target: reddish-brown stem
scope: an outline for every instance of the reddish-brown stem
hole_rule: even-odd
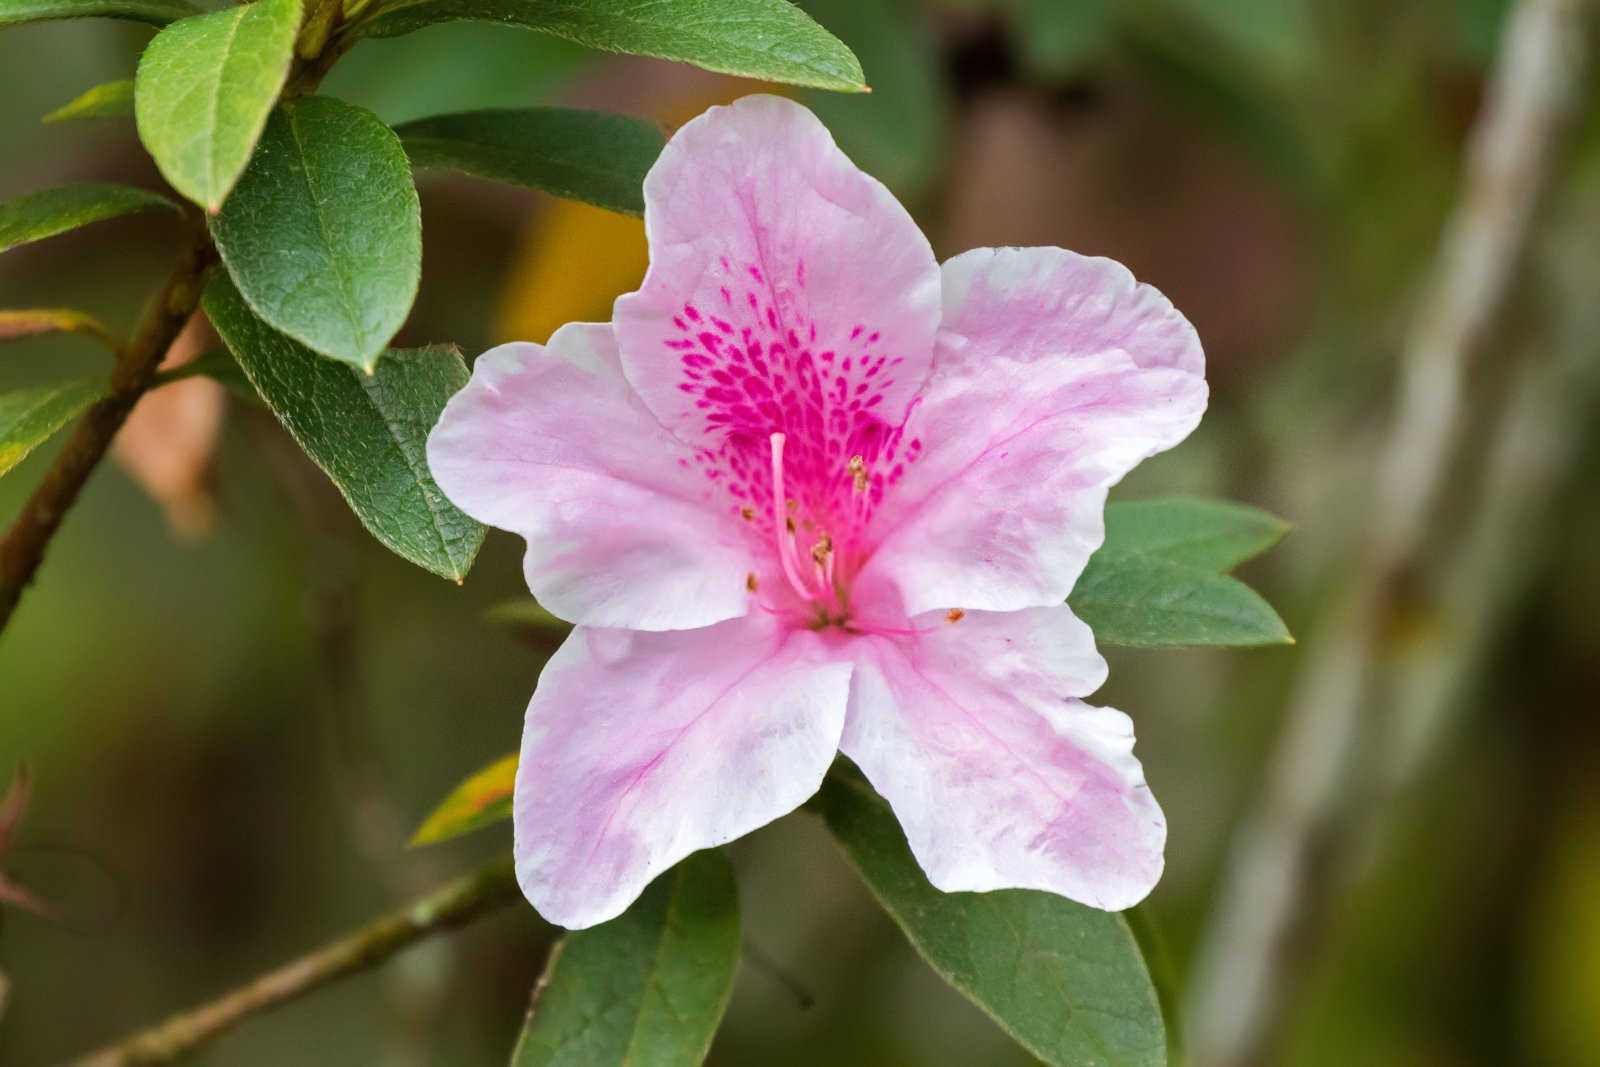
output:
[[[0,540],[0,631],[9,620],[23,592],[40,565],[52,537],[139,398],[150,387],[165,353],[198,305],[207,272],[216,259],[214,247],[203,229],[187,244],[131,339],[120,349],[111,378],[111,394],[87,412],[31,497]]]

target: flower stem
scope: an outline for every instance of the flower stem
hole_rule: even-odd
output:
[[[169,1062],[222,1033],[245,1018],[300,997],[336,979],[379,964],[402,949],[443,930],[460,927],[521,898],[510,855],[505,855],[410,905],[397,910],[214,1001],[189,1010],[76,1061],[76,1067],[121,1067]]]

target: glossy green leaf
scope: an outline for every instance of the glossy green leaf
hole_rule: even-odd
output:
[[[697,852],[654,881],[624,915],[605,924],[570,934],[557,948],[548,967],[548,983],[523,1030],[512,1056],[512,1067],[693,1067],[703,1061],[730,997],[741,946],[736,883],[730,865],[718,851]]]
[[[212,232],[225,265],[251,309],[269,325],[322,354],[370,370],[407,315],[419,284],[421,256],[420,211],[408,161],[396,135],[370,112],[331,98],[313,96],[286,102],[271,114],[256,152],[220,214],[212,220]]]
[[[1108,504],[1105,513],[1106,532],[1105,549],[1109,554],[1155,556],[1176,564],[1223,572],[1256,556],[1278,543],[1290,529],[1288,523],[1258,508],[1226,501],[1174,496]]]
[[[302,0],[258,0],[252,3],[180,20],[159,32],[142,53],[135,83],[135,114],[139,136],[162,173],[175,189],[214,213],[218,210],[249,160],[290,69]]]
[[[0,204],[0,251],[63,233],[99,221],[156,208],[176,210],[178,205],[158,194],[134,187],[108,184],[82,184],[41,191]]]
[[[99,117],[118,117],[133,115],[134,82],[131,78],[109,82],[93,87],[70,102],[43,116],[42,122],[52,122]]]
[[[204,295],[205,311],[259,394],[317,465],[330,477],[367,529],[391,550],[431,572],[459,581],[467,572],[484,538],[484,528],[454,507],[439,489],[426,466],[425,441],[449,397],[466,383],[468,374],[460,355],[451,346],[389,351],[370,374],[325,359],[259,321],[227,279],[218,279]]]
[[[402,125],[395,130],[415,166],[451,168],[481,178],[538,188],[557,195],[635,216],[643,213],[642,181],[664,145],[664,138],[655,125],[630,117],[600,112],[551,108],[476,111],[430,117]]]
[[[0,26],[25,22],[92,17],[133,20],[162,25],[197,13],[201,10],[185,0],[0,0]]]
[[[207,377],[226,387],[239,398],[252,403],[260,403],[260,397],[231,353],[223,348],[209,350],[187,362],[158,371],[152,384],[152,388],[195,377]]]
[[[1155,1067],[1166,1063],[1166,1037],[1159,997],[1133,931],[1122,914],[1099,911],[1052,894],[1017,889],[982,893],[943,893],[928,884],[887,804],[854,776],[834,772],[824,784],[816,802],[829,827],[877,899],[938,974],[989,1015],[1027,1050],[1051,1067],[1081,1067],[1086,1064]]]
[[[1268,603],[1250,588],[1234,578],[1155,560],[1110,560],[1090,564],[1068,600],[1075,613],[1091,627],[1100,643],[1130,646],[1248,646],[1293,643],[1290,633]]]
[[[689,63],[717,72],[828,89],[858,91],[866,87],[859,62],[847,47],[787,0],[543,0],[375,0],[350,31],[357,36],[397,36],[443,21],[466,19],[522,25],[604,51],[636,54]]]
[[[911,0],[805,0],[802,7],[856,48],[873,93],[848,95],[826,92],[806,92],[804,102],[822,119],[848,157],[903,197],[915,197],[927,190],[944,157],[947,106],[938,46],[928,7]]]
[[[1098,642],[1133,646],[1220,645],[1243,646],[1292,643],[1292,636],[1270,605],[1246,585],[1222,572],[1274,545],[1287,530],[1286,523],[1256,509],[1224,502],[1175,497],[1107,505],[1105,544],[1092,558],[1069,597],[1069,606],[1093,629]]]
[[[107,394],[106,383],[99,379],[75,379],[50,385],[0,394],[0,477],[7,473],[32,451],[69,422]]]
[[[429,816],[414,834],[409,844],[413,847],[441,842],[510,817],[512,795],[519,756],[513,752],[471,776],[457,786]]]

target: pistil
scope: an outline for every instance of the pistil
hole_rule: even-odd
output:
[[[793,532],[793,520],[788,517],[784,485],[783,450],[787,436],[780,432],[770,434],[773,496],[773,517],[775,538],[782,568],[791,585],[804,601],[818,600],[818,591],[809,586],[802,574]]]

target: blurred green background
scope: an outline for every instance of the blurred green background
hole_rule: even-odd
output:
[[[1240,817],[1258,800],[1297,674],[1351,577],[1404,332],[1446,217],[1505,12],[1500,0],[1235,0],[994,0],[987,4],[823,0],[803,5],[858,52],[875,93],[865,99],[802,93],[858,162],[890,184],[925,225],[941,258],[978,245],[1056,244],[1121,259],[1193,319],[1207,348],[1213,407],[1198,434],[1115,490],[1124,499],[1177,489],[1255,502],[1295,523],[1290,539],[1246,570],[1301,639],[1284,650],[1107,651],[1112,679],[1096,699],[1134,715],[1146,773],[1170,820],[1167,874],[1149,902],[1180,976],[1188,975]],[[507,825],[418,853],[402,849],[407,834],[459,779],[513,748],[546,648],[484,619],[487,607],[522,593],[516,539],[496,532],[461,589],[409,566],[373,542],[263,408],[201,387],[155,411],[88,486],[0,645],[0,779],[23,759],[35,772],[35,798],[5,869],[67,910],[64,923],[0,912],[0,967],[13,987],[0,1027],[0,1064],[54,1063],[222,991],[507,847]],[[1547,492],[1507,546],[1515,576],[1478,561],[1497,598],[1492,634],[1365,861],[1293,964],[1301,981],[1273,1062],[1296,1065],[1600,1065],[1600,553],[1593,365],[1600,361],[1600,130],[1590,116],[1578,128],[1505,324],[1482,367],[1469,449],[1487,447],[1500,382],[1526,357],[1578,367]],[[1029,1059],[922,965],[858,884],[812,816],[799,812],[735,845],[750,946],[713,1065],[1006,1065]],[[524,191],[423,174],[424,285],[401,344],[456,341],[469,355],[507,338],[540,340],[563,320],[600,318],[644,270],[641,224]],[[502,1064],[552,931],[517,907],[233,1031],[193,1061],[218,1064]],[[672,125],[753,85],[649,60],[599,56],[516,29],[458,23],[356,48],[323,86],[392,122],[461,108],[556,103],[631,112]],[[0,32],[0,199],[77,179],[160,184],[127,119],[41,125],[38,117],[100,81],[131,76],[148,28],[76,22]],[[133,216],[0,257],[0,307],[79,306],[120,327],[131,323],[177,245],[161,219]],[[103,369],[104,355],[71,337],[31,339],[0,349],[0,389]],[[0,518],[14,514],[50,462],[51,445],[0,481]],[[1399,655],[1455,623],[1424,604],[1384,641]],[[1462,524],[1482,504],[1457,486]]]

